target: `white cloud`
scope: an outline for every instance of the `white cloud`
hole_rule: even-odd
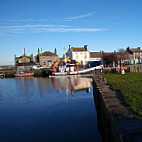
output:
[[[16,22],[47,22],[49,20],[43,19],[8,19],[5,21]]]
[[[69,21],[80,19],[92,16],[94,13],[88,13],[86,14],[81,15],[70,17],[64,18],[64,20]]]
[[[0,32],[3,33],[36,33],[51,32],[97,32],[106,30],[107,29],[91,28],[69,28],[68,26],[62,25],[20,25],[18,26],[0,26]]]

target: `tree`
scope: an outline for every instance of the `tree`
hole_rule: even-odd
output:
[[[113,62],[117,63],[117,56],[115,52],[113,53],[104,53],[103,56],[103,60],[106,61],[106,64],[112,64]]]
[[[121,74],[122,61],[123,60],[125,55],[124,56],[125,50],[126,49],[121,48],[119,49],[118,50],[118,58],[120,65],[120,72]]]

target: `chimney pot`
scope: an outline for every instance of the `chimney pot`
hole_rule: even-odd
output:
[[[84,45],[84,47],[87,51],[88,49],[88,45]]]
[[[57,55],[57,52],[56,47],[54,51],[55,55]]]

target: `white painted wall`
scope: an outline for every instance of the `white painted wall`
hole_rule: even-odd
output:
[[[75,60],[79,62],[79,63],[83,62],[83,65],[87,64],[87,60],[88,62],[90,57],[88,56],[90,56],[89,51],[82,51],[80,52],[72,52],[72,60]]]

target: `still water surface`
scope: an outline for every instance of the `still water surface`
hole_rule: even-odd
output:
[[[14,78],[10,79],[0,79],[0,142],[100,142],[101,140],[97,127],[97,116],[94,102],[93,97],[93,89],[91,85],[91,80],[87,78],[55,78],[51,79],[47,78]]]

